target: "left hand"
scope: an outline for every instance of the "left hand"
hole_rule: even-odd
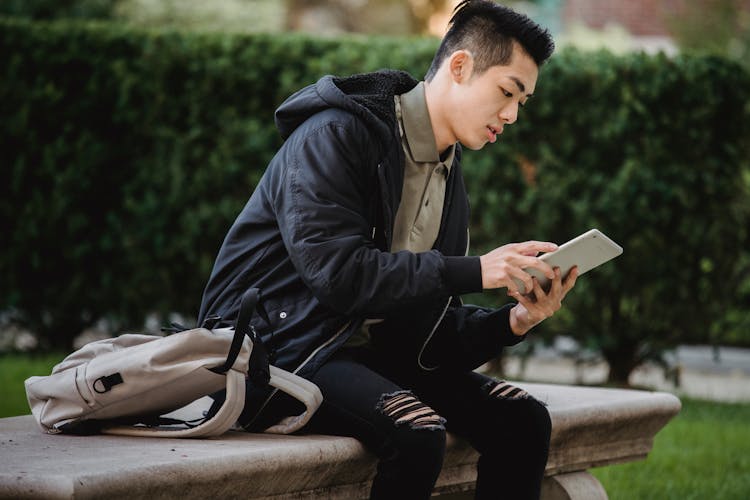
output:
[[[578,274],[578,268],[574,266],[563,281],[561,277],[561,272],[559,268],[554,269],[555,277],[551,281],[549,292],[543,290],[537,279],[533,278],[533,288],[530,294],[522,295],[517,292],[510,294],[519,302],[510,310],[510,325],[514,334],[519,336],[523,335],[533,327],[554,314],[561,306],[563,299],[575,284]]]

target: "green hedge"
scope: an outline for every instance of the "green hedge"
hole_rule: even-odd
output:
[[[518,186],[514,197],[480,212],[492,214],[478,221],[487,236],[502,230],[497,215],[508,209],[523,224],[512,231],[516,239],[527,237],[530,229],[535,237],[561,241],[590,227],[599,227],[623,245],[625,252],[618,260],[584,277],[566,304],[561,320],[549,323],[552,330],[573,332],[604,353],[612,369],[609,377],[623,381],[634,366],[679,342],[725,342],[736,337],[750,342],[750,295],[740,293],[743,281],[748,282],[748,185],[750,133],[750,77],[736,64],[714,57],[667,58],[638,55],[615,58],[608,54],[565,53],[557,57],[544,73],[526,121],[504,138],[508,147],[506,161],[516,158],[527,173],[526,182]],[[477,193],[496,197],[479,186],[491,182],[491,176],[474,184]],[[731,309],[743,323],[726,324]]]
[[[11,16],[32,19],[58,19],[63,18],[86,19],[109,19],[113,17],[117,0],[1,0],[0,5],[0,16]]]
[[[296,36],[198,34],[131,30],[111,24],[43,23],[7,19],[0,22],[0,144],[3,156],[0,214],[7,236],[0,255],[4,309],[12,309],[54,344],[65,345],[82,326],[102,316],[120,319],[122,327],[137,326],[147,311],[177,311],[193,317],[219,244],[281,140],[273,126],[273,110],[287,95],[327,73],[348,74],[385,67],[403,68],[419,78],[426,71],[437,43],[433,40],[348,37],[325,39]],[[596,225],[625,246],[623,257],[582,279],[564,311],[547,329],[571,332],[602,348],[606,354],[636,360],[675,342],[733,339],[734,343],[750,343],[746,318],[750,296],[748,281],[748,177],[750,77],[736,64],[714,57],[615,56],[564,51],[543,68],[536,95],[498,144],[479,152],[466,152],[466,172],[473,202],[472,241],[477,252],[503,242],[533,238],[561,241]]]
[[[146,311],[175,311],[194,316],[217,249],[229,225],[248,197],[281,140],[273,127],[273,109],[297,88],[329,72],[344,73],[353,68],[383,67],[387,56],[396,66],[414,70],[428,60],[435,42],[427,40],[402,41],[365,39],[321,40],[299,37],[195,35],[172,32],[135,32],[116,25],[97,23],[35,23],[17,20],[0,21],[0,67],[3,71],[0,87],[0,148],[5,152],[0,191],[0,213],[8,238],[0,253],[3,296],[0,309],[12,308],[52,345],[68,346],[71,338],[87,324],[104,315],[120,321],[123,328],[139,326]]]

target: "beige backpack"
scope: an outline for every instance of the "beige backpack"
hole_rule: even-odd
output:
[[[27,397],[35,419],[45,432],[82,434],[101,433],[140,436],[169,437],[199,437],[218,436],[233,427],[245,405],[246,377],[250,377],[254,384],[268,384],[295,397],[305,405],[305,410],[299,415],[288,417],[265,431],[273,433],[291,433],[303,427],[323,400],[320,390],[311,382],[291,373],[270,365],[264,348],[249,322],[259,298],[258,289],[250,289],[243,297],[235,327],[215,329],[199,328],[184,331],[168,336],[129,334],[90,343],[70,355],[53,368],[51,375],[31,377],[25,381]],[[218,412],[203,421],[191,422],[162,416],[226,387],[226,398]]]

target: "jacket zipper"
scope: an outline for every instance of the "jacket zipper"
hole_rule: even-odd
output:
[[[442,321],[447,311],[451,301],[453,297],[449,297],[446,304],[443,309],[442,313],[434,325],[429,335],[425,341],[417,357],[417,362],[420,368],[426,371],[432,371],[436,370],[440,366],[428,367],[422,364],[422,356],[427,346],[435,332],[437,328]]]
[[[433,327],[429,335],[423,345],[417,357],[417,362],[419,367],[426,371],[433,371],[440,366],[436,366],[431,368],[423,365],[421,360],[423,353],[435,332],[440,323],[443,319],[451,302],[451,298],[449,298],[448,301],[443,310],[442,313]],[[470,239],[470,235],[468,227],[467,229],[467,243],[465,251],[465,256],[469,255]],[[463,306],[463,302],[459,296],[459,300]]]
[[[298,367],[293,373],[296,374],[317,354],[320,350],[329,345],[337,338],[348,328],[351,323],[351,320],[342,326],[330,339],[320,346],[313,351]]]

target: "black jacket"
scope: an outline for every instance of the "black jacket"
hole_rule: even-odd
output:
[[[449,175],[441,227],[433,250],[423,253],[389,252],[395,215],[401,197],[404,159],[392,97],[407,92],[418,83],[405,72],[384,71],[345,78],[328,76],[290,96],[276,111],[276,125],[286,141],[269,165],[257,188],[229,231],[220,250],[202,300],[199,320],[216,313],[230,323],[236,315],[241,295],[248,287],[259,287],[271,325],[256,317],[253,323],[273,357],[273,364],[308,377],[355,332],[366,318],[385,318],[384,322],[370,328],[374,347],[391,351],[394,360],[421,368],[471,369],[496,356],[503,346],[521,341],[509,331],[508,308],[492,310],[460,305],[459,294],[482,291],[479,257],[467,257],[469,205],[460,166],[460,147]]]

